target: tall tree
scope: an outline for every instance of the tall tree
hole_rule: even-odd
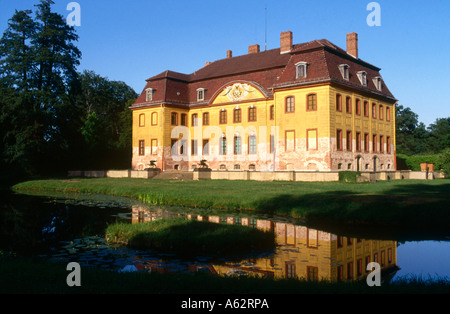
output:
[[[435,153],[439,153],[447,148],[450,148],[450,117],[446,118],[439,118],[433,123],[428,127],[429,133],[428,146],[431,152]]]

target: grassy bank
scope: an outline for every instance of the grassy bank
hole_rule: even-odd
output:
[[[341,223],[362,225],[367,224],[379,226],[409,226],[413,228],[439,229],[447,231],[450,225],[450,210],[448,205],[450,198],[450,181],[445,179],[437,180],[395,180],[372,183],[362,183],[354,184],[334,182],[290,182],[224,181],[220,180],[196,181],[98,178],[98,179],[50,180],[27,181],[13,186],[14,191],[49,191],[105,194],[135,198],[150,204],[198,208],[209,208],[231,210],[235,209],[264,212],[301,218],[309,221],[322,220]]]
[[[192,256],[204,254],[227,255],[250,253],[251,249],[261,251],[274,249],[276,245],[275,236],[273,232],[265,232],[260,230],[237,225],[226,225],[209,222],[190,221],[182,218],[175,219],[165,219],[138,224],[116,223],[108,226],[106,230],[106,239],[111,243],[124,243],[129,247],[137,249],[145,249],[149,248],[160,249],[165,248],[184,256]]]
[[[120,273],[96,269],[82,268],[81,273],[81,287],[69,287],[66,283],[66,279],[70,272],[65,269],[67,265],[50,263],[37,260],[14,257],[15,258],[0,258],[0,293],[5,294],[134,294],[255,294],[311,294],[352,293],[363,294],[372,293],[379,294],[390,293],[399,294],[412,293],[435,294],[450,293],[450,285],[448,281],[442,280],[435,282],[414,278],[406,278],[394,283],[384,283],[379,287],[369,287],[365,281],[359,282],[348,282],[334,283],[326,281],[310,282],[304,280],[284,279],[277,280],[268,278],[264,279],[248,277],[223,277],[201,273],[183,274],[135,273]]]

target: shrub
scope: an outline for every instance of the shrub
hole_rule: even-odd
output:
[[[339,181],[342,182],[346,182],[355,183],[357,182],[357,178],[362,174],[358,171],[343,171],[339,172]]]

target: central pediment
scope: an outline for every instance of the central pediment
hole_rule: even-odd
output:
[[[261,87],[257,87],[257,86],[249,82],[233,82],[219,89],[216,93],[215,97],[212,97],[211,104],[217,105],[215,104],[233,103],[251,101],[265,99],[267,98]]]

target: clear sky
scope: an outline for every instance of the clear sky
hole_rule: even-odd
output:
[[[79,71],[87,69],[112,80],[123,81],[140,93],[144,87],[146,79],[167,70],[171,70],[189,74],[204,66],[205,62],[225,58],[227,49],[233,50],[233,56],[247,54],[249,45],[259,44],[263,50],[265,46],[265,12],[267,7],[267,49],[280,48],[279,36],[282,31],[292,30],[295,44],[325,38],[346,50],[346,33],[355,31],[359,36],[359,58],[381,68],[381,74],[390,90],[403,106],[409,107],[419,115],[419,120],[428,125],[438,118],[450,117],[450,22],[450,0],[438,0],[422,1],[380,0],[381,26],[368,26],[366,19],[371,12],[366,9],[371,0],[298,0],[294,1],[280,0],[186,0],[182,1],[166,0],[78,0],[81,10],[81,26],[75,28],[80,37],[77,45],[83,54]],[[0,0],[0,33],[4,31],[15,10],[30,9],[34,10],[38,0]],[[55,0],[54,10],[66,17],[71,13],[65,9],[72,0]]]

